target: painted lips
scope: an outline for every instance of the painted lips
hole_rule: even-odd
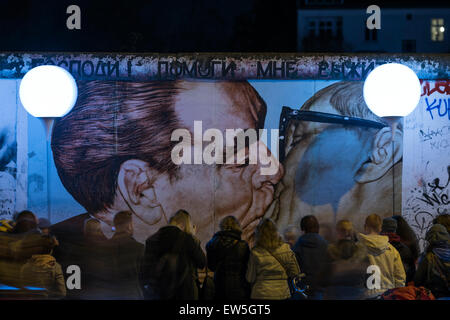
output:
[[[254,238],[254,233],[257,226],[262,220],[266,210],[273,199],[274,191],[274,185],[269,182],[264,182],[258,190],[256,190],[256,194],[253,200],[258,203],[253,203],[251,207],[255,210],[255,214],[251,215],[254,216],[247,221],[249,222],[244,222],[242,226],[243,233],[242,235],[243,239],[249,242],[249,244],[253,242]]]

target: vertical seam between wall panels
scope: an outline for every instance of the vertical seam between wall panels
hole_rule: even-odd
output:
[[[213,173],[213,224],[213,236],[216,231],[215,227],[216,219],[216,188],[217,180],[218,166],[217,161],[215,161]],[[216,94],[214,94],[214,95],[213,118],[215,122],[217,116],[216,109],[217,104],[216,101]],[[202,160],[203,158],[203,146],[202,148]],[[217,159],[217,155],[215,154],[216,159]],[[215,139],[215,143],[217,144],[217,142]],[[202,139],[203,141],[203,136]],[[217,149],[216,147],[215,150]]]
[[[392,170],[392,180],[393,192],[392,197],[393,205],[393,210],[392,215],[395,215],[395,173],[395,150],[394,146],[395,142],[395,130],[392,130],[392,161],[393,165]]]
[[[117,87],[117,81],[114,81],[114,93],[115,101],[113,118],[114,136],[114,153],[117,158],[118,146],[118,133],[117,122],[118,106]]]
[[[18,133],[17,129],[18,127],[17,122],[18,124],[18,112],[19,108],[18,101],[19,101],[18,92],[19,88],[18,87],[18,82],[16,79],[15,84],[15,94],[16,114],[16,118],[14,130],[15,130],[15,138],[14,136],[16,143],[16,160],[15,158],[16,166],[15,189],[14,196],[14,210],[13,217],[15,212],[17,212],[16,207],[17,209],[17,191],[19,167],[18,164],[18,151],[17,153],[18,146],[17,141]]]

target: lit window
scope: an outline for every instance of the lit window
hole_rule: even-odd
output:
[[[440,18],[441,19],[431,19],[431,40],[434,41],[444,41],[444,31],[445,33],[444,19]]]

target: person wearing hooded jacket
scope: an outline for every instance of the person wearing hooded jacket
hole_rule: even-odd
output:
[[[366,234],[359,234],[358,236],[361,244],[365,246],[367,250],[370,265],[378,266],[380,273],[379,289],[378,287],[368,288],[367,295],[368,299],[374,297],[390,289],[405,286],[406,275],[399,252],[389,243],[389,236],[380,235],[382,227],[382,220],[377,214],[371,214],[366,218],[364,228]]]
[[[51,254],[52,252],[52,247],[42,248],[42,252],[33,255],[22,267],[20,272],[22,285],[26,286],[42,288],[46,289],[45,298],[54,299],[60,299],[66,297],[66,290],[64,277],[61,266]]]
[[[242,230],[237,219],[233,216],[226,216],[220,223],[220,229],[206,245],[207,258],[208,268],[214,272],[215,294],[215,299],[248,299],[250,296],[250,287],[245,278],[250,251],[247,242],[241,239]]]
[[[37,217],[30,211],[25,210],[17,214],[15,225],[7,232],[0,232],[0,282],[12,286],[19,286],[21,279],[20,271],[22,266],[34,255],[38,255],[48,248],[52,248],[58,244],[56,238],[43,235],[37,227]]]
[[[439,224],[434,224],[426,234],[426,239],[429,243],[424,256],[420,263],[414,279],[415,286],[423,286],[431,290],[431,291],[436,298],[450,297],[450,236],[445,227]]]

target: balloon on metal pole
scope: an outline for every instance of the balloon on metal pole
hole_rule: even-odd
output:
[[[29,114],[41,120],[44,126],[46,139],[47,183],[47,209],[48,219],[51,220],[50,185],[50,157],[49,148],[51,127],[56,118],[62,117],[70,112],[76,103],[78,92],[76,81],[69,72],[60,67],[52,65],[42,65],[29,70],[22,79],[19,88],[19,95],[22,105]]]
[[[369,109],[376,115],[383,119],[391,128],[392,157],[393,161],[392,171],[393,179],[393,216],[395,213],[395,195],[394,154],[394,136],[399,122],[413,111],[419,103],[421,94],[421,84],[415,72],[407,66],[396,63],[387,63],[377,67],[369,73],[364,83],[363,92],[364,99]]]

